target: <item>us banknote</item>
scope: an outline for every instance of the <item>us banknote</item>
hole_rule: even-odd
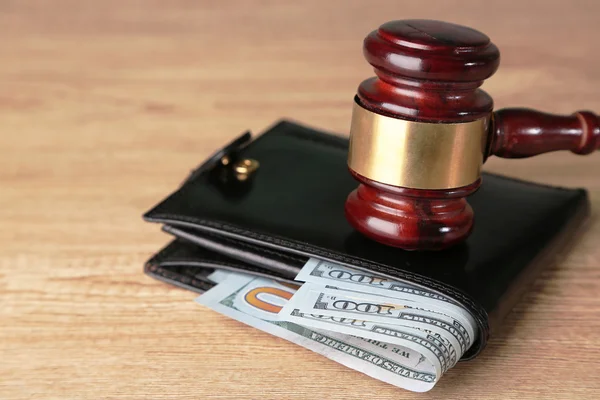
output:
[[[377,310],[386,312],[384,317],[396,316],[395,320],[387,319],[386,323],[404,325],[408,323],[412,326],[427,329],[427,325],[436,327],[435,332],[445,331],[444,336],[450,333],[460,344],[461,352],[465,351],[470,347],[478,333],[476,322],[472,315],[461,305],[454,300],[440,294],[403,282],[397,281],[368,272],[358,270],[326,261],[311,258],[305,265],[295,279],[305,283],[300,294],[294,298],[294,302],[305,299],[304,307],[300,307],[305,312],[309,311],[308,301],[302,292],[306,292],[324,287],[332,294],[331,289],[339,289],[344,294],[360,299],[357,304],[366,303],[354,310],[343,310],[348,312],[360,313],[361,309],[373,313]],[[329,315],[345,316],[340,313],[323,311],[324,304],[319,304],[320,312]],[[337,306],[354,307],[352,302],[340,301]],[[366,319],[382,321],[384,320],[370,317]],[[371,304],[371,309],[366,309],[366,304]],[[353,315],[352,318],[363,318],[358,315]],[[384,307],[389,304],[393,307]],[[288,312],[292,308],[288,306]]]
[[[284,320],[295,308],[306,314],[317,314],[343,318],[358,319],[392,325],[428,329],[441,335],[449,341],[457,351],[462,354],[471,344],[473,332],[473,326],[466,327],[450,316],[421,309],[413,305],[399,304],[399,300],[377,296],[373,296],[363,293],[345,291],[311,284],[304,284],[297,293],[280,313],[280,318]]]
[[[477,326],[472,316],[454,300],[437,293],[405,283],[320,260],[311,259],[297,276],[298,286],[278,283],[272,280],[218,270],[207,278],[219,284],[201,296],[196,301],[220,313],[264,331],[295,343],[372,377],[405,389],[420,392],[430,390],[447,370],[453,367],[478,336]]]
[[[335,329],[316,329],[290,321],[281,321],[278,314],[296,291],[295,287],[283,285],[274,281],[262,278],[257,278],[242,274],[226,273],[212,278],[220,283],[196,299],[196,302],[227,316],[263,331],[295,343],[348,367],[354,369],[374,378],[408,390],[422,392],[430,390],[435,384],[440,376],[433,364],[427,361],[423,354],[408,347],[378,340],[341,333]]]
[[[444,295],[410,283],[395,280],[379,275],[321,260],[310,259],[296,277],[296,281],[305,282],[279,313],[280,319],[294,322],[317,329],[331,330],[361,337],[385,341],[411,348],[421,353],[434,368],[438,377],[452,367],[472,345],[479,333],[475,319],[460,303]]]
[[[345,266],[313,258],[311,258],[297,275],[296,280],[302,282],[306,282],[324,285],[331,285],[341,288],[391,297],[395,297],[407,294],[418,296],[419,301],[437,300],[441,302],[433,303],[437,306],[444,306],[447,304],[455,304],[454,300],[442,295],[402,282],[396,281],[368,272],[352,269]]]

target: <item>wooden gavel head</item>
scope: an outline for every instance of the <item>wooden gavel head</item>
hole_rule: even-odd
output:
[[[520,158],[557,150],[570,150],[578,154],[589,154],[600,146],[600,121],[594,113],[584,111],[568,116],[551,115],[528,109],[505,109],[493,112],[493,100],[479,86],[497,70],[500,57],[498,49],[487,36],[473,29],[445,22],[425,20],[404,20],[385,23],[364,39],[364,57],[374,68],[376,76],[362,82],[358,89],[353,109],[348,160],[349,171],[361,184],[349,196],[345,205],[346,217],[353,227],[365,235],[384,244],[410,250],[436,250],[448,247],[466,239],[473,227],[474,213],[465,198],[476,191],[481,183],[480,173],[483,162],[491,155],[510,158]]]

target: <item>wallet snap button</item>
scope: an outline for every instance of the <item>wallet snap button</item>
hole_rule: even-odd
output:
[[[236,178],[241,181],[244,181],[248,179],[250,175],[251,175],[258,169],[260,165],[258,161],[253,159],[243,159],[238,161],[234,164],[233,169],[235,173]]]

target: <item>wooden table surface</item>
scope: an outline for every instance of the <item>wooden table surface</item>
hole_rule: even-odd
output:
[[[600,397],[600,222],[600,153],[585,158],[562,152],[521,161],[489,160],[485,169],[540,182],[589,189],[593,209],[592,222],[573,250],[541,275],[478,359],[454,367],[429,394],[415,394],[376,381],[302,348],[224,317],[193,303],[194,294],[147,278],[142,272],[143,262],[169,239],[155,225],[142,223],[141,214],[177,186],[188,171],[217,148],[248,128],[258,133],[279,118],[286,117],[344,134],[348,130],[353,95],[359,82],[373,73],[360,50],[365,34],[387,20],[418,17],[458,22],[486,32],[502,51],[501,68],[484,86],[496,101],[496,106],[528,106],[564,114],[582,108],[600,111],[600,58],[598,51],[600,1],[522,1],[484,2],[474,1],[166,1],[4,1],[0,2],[0,352],[0,398],[118,398],[395,399],[414,398],[475,399],[596,398]]]

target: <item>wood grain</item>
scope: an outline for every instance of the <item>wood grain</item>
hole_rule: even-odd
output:
[[[486,169],[549,184],[589,188],[593,210],[592,222],[573,250],[544,272],[479,358],[453,368],[431,392],[419,395],[400,390],[357,373],[299,347],[250,328],[193,304],[193,294],[155,281],[142,275],[142,263],[168,239],[154,226],[142,223],[141,214],[174,188],[189,170],[214,150],[246,129],[259,132],[282,116],[343,133],[349,128],[352,99],[359,82],[373,73],[360,52],[365,34],[391,18],[434,18],[471,26],[488,34],[502,51],[500,71],[482,86],[493,96],[497,107],[526,106],[564,114],[583,108],[600,111],[599,2],[592,1],[461,1],[168,1],[0,1],[0,266],[0,399],[124,398],[283,398],[472,399],[599,398],[600,372],[600,222],[600,154],[580,158],[568,153],[557,153],[526,160],[489,160]]]

